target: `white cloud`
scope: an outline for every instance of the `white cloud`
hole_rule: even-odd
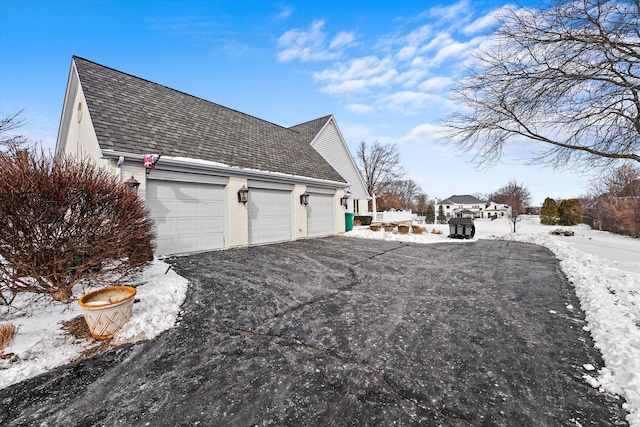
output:
[[[442,126],[434,124],[430,124],[422,124],[415,127],[407,134],[400,139],[404,142],[416,142],[423,143],[437,141],[441,140],[444,136],[445,129]]]
[[[413,66],[413,62],[412,65],[408,70],[401,73],[398,79],[401,81],[404,88],[411,88],[415,87],[418,83],[420,81],[428,74],[427,70],[420,67]]]
[[[356,44],[356,36],[354,32],[342,31],[332,37],[325,32],[325,22],[321,20],[314,21],[308,29],[293,29],[284,33],[278,42],[280,61],[290,61],[294,59],[305,61],[334,60],[333,65],[309,70],[321,91],[347,100],[347,110],[359,114],[369,113],[373,111],[387,111],[403,116],[418,114],[438,115],[460,106],[452,105],[444,94],[462,71],[461,65],[468,61],[470,52],[487,41],[488,36],[484,35],[501,9],[497,9],[483,16],[478,16],[468,0],[463,0],[449,6],[429,8],[418,20],[406,20],[391,33],[378,38],[377,42],[366,44],[359,40],[358,47],[370,50],[363,55],[346,61],[340,58],[345,48]]]
[[[295,59],[299,59],[303,61],[316,61],[336,59],[340,56],[340,52],[332,52],[323,45],[327,37],[323,30],[324,24],[324,20],[317,20],[313,22],[308,30],[293,29],[286,32],[278,39],[278,47],[282,49],[278,54],[277,57],[280,62],[287,62]]]
[[[431,66],[438,65],[448,60],[453,59],[466,60],[473,49],[477,48],[487,37],[485,36],[480,36],[464,42],[455,41],[447,35],[445,39],[444,37],[438,41],[442,43],[434,56],[429,61]]]
[[[281,20],[285,20],[289,18],[292,14],[294,9],[288,6],[282,6],[276,16],[276,19]]]
[[[350,32],[343,31],[336,35],[328,47],[331,49],[335,49],[352,45],[355,40],[355,34]]]
[[[307,62],[316,61],[337,60],[342,54],[342,49],[354,45],[356,37],[354,33],[345,31],[338,33],[327,46],[326,42],[328,35],[324,30],[325,20],[317,20],[312,23],[308,29],[300,29],[298,28],[287,31],[279,38],[278,43],[279,52],[276,56],[280,62],[287,62],[296,59]]]
[[[341,94],[353,92],[360,92],[372,87],[382,87],[394,83],[397,79],[398,74],[389,58],[381,59],[375,56],[369,56],[352,60],[347,64],[338,64],[332,68],[324,70],[320,72],[314,73],[314,79],[325,84],[322,90],[327,93],[337,94]]]
[[[358,104],[349,104],[344,108],[348,111],[358,114],[367,114],[372,112],[376,109],[374,107],[370,105]]]
[[[414,57],[418,49],[414,46],[404,46],[398,53],[397,57],[401,60],[408,60]]]
[[[494,26],[498,23],[497,17],[511,9],[511,6],[505,5],[500,8],[490,12],[490,13],[477,19],[463,28],[462,33],[469,35],[478,33],[489,29]]]
[[[440,33],[428,43],[420,48],[420,53],[425,53],[431,51],[437,51],[453,43],[454,42],[449,33],[445,32]]]
[[[433,7],[429,9],[426,13],[427,16],[435,18],[439,18],[442,20],[459,20],[463,16],[467,16],[469,12],[472,8],[467,0],[463,0],[448,6],[439,7]]]
[[[436,76],[438,77],[433,77],[422,82],[419,86],[419,90],[428,92],[436,90],[440,91],[444,89],[453,83],[453,81],[451,78],[443,76]]]
[[[439,64],[450,58],[460,57],[468,51],[469,47],[464,43],[455,42],[445,46],[439,50],[432,60],[431,59],[432,64]]]
[[[330,94],[341,95],[345,95],[350,93],[361,92],[365,92],[367,89],[367,85],[365,80],[359,79],[361,80],[349,80],[341,82],[332,83],[322,87],[321,90],[326,93]]]
[[[430,25],[424,25],[410,32],[404,39],[405,42],[411,45],[419,45],[423,43],[427,40],[433,35],[432,26]]]
[[[426,105],[435,101],[436,97],[428,93],[411,91],[399,91],[390,95],[386,95],[377,102],[376,105],[380,105],[389,110],[395,111],[402,114],[414,114],[422,111],[425,106]]]

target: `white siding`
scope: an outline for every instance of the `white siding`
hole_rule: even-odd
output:
[[[227,197],[228,201],[229,235],[230,246],[235,247],[248,246],[249,242],[248,229],[248,206],[237,201],[237,191],[248,184],[246,179],[238,177],[230,177],[229,180]]]
[[[312,143],[312,147],[350,184],[351,197],[355,199],[367,199],[368,195],[364,184],[351,155],[338,129],[334,119],[331,119]]]
[[[57,147],[57,154],[70,155],[79,159],[88,159],[103,167],[108,168],[115,173],[114,164],[108,160],[102,159],[102,153],[98,143],[95,131],[87,106],[81,85],[77,84],[77,76],[76,78],[74,69],[71,78],[76,81],[69,83],[69,92],[65,101],[64,110],[62,116],[61,130],[58,136]],[[82,112],[80,116],[78,114],[79,105]]]

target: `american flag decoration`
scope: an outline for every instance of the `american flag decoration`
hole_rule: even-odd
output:
[[[146,169],[146,174],[149,174],[151,170],[155,169],[156,165],[158,161],[162,155],[162,153],[158,155],[152,154],[145,154],[143,158],[144,162],[144,166]]]

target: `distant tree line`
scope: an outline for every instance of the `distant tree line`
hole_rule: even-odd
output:
[[[399,153],[395,144],[376,141],[370,144],[362,140],[356,154],[356,163],[367,187],[369,194],[376,197],[376,207],[378,211],[394,209],[398,210],[411,209],[416,212],[424,214],[428,205],[427,196],[416,182],[408,177],[401,163]],[[369,211],[374,207],[369,206]]]

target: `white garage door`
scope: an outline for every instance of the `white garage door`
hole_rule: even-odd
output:
[[[334,214],[333,195],[329,194],[324,194],[310,193],[309,198],[309,203],[307,206],[307,225],[308,229],[307,233],[308,237],[326,236],[334,234]]]
[[[147,206],[156,225],[156,255],[166,255],[224,248],[224,186],[220,185],[154,180],[148,180],[146,192]]]
[[[249,244],[256,244],[267,243],[291,240],[291,222],[290,191],[255,188],[250,188],[248,199],[249,227]]]

